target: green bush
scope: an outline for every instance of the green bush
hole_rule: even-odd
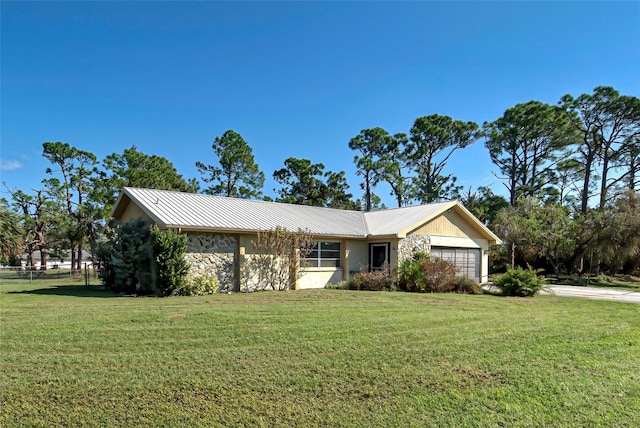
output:
[[[347,288],[350,290],[383,291],[397,291],[397,281],[395,276],[390,273],[389,269],[384,269],[382,270],[367,272],[359,272],[354,275],[347,284]]]
[[[325,285],[325,289],[341,290],[345,290],[348,289],[348,281],[341,281],[337,284],[332,283],[328,283]]]
[[[544,289],[544,277],[540,276],[529,266],[526,270],[518,266],[514,269],[508,269],[506,273],[499,278],[494,284],[502,290],[502,294],[508,296],[514,296],[525,297],[532,296]]]
[[[151,270],[152,262],[150,257],[149,238],[149,226],[143,219],[137,219],[125,223],[117,224],[109,241],[104,246],[105,253],[99,255],[105,271],[101,277],[106,287],[111,288],[115,291],[131,294],[151,292],[152,286]]]
[[[210,275],[204,275],[200,276],[191,276],[187,277],[180,287],[173,291],[173,295],[190,296],[214,294],[218,289],[220,283],[216,276]]]
[[[484,291],[480,285],[475,281],[465,276],[458,276],[454,285],[455,289],[455,292],[462,294],[472,294],[479,295],[484,294]]]
[[[187,274],[190,268],[189,264],[185,259],[187,236],[171,230],[161,231],[156,224],[151,229],[150,237],[152,252],[154,257],[157,279],[156,283],[157,287],[157,294],[168,296],[174,294],[176,290],[182,288]]]
[[[426,273],[422,268],[422,262],[428,259],[428,255],[425,253],[416,253],[412,260],[404,260],[400,263],[399,270],[399,288],[404,291],[414,292],[418,292],[426,288],[427,278]]]
[[[451,262],[436,258],[432,258],[428,255],[424,253],[416,253],[412,260],[406,260],[401,263],[399,270],[399,288],[404,291],[413,292],[449,292],[456,291],[456,271],[455,267]]]

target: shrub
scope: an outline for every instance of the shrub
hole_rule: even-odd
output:
[[[181,286],[173,291],[173,295],[191,296],[212,294],[216,292],[220,284],[219,280],[214,275],[204,275],[200,276],[188,276]]]
[[[152,264],[149,245],[149,226],[144,220],[138,219],[121,224],[117,224],[109,241],[104,248],[106,253],[100,255],[106,270],[103,274],[102,279],[107,287],[119,292],[124,292],[130,294],[151,292],[152,284],[150,271]]]
[[[529,266],[526,270],[518,266],[514,269],[510,269],[496,281],[495,285],[501,289],[503,295],[510,296],[516,296],[523,297],[532,296],[544,289],[544,277],[540,276]]]
[[[454,291],[456,279],[456,269],[452,262],[443,260],[438,258],[433,259],[427,259],[422,262],[422,267],[427,277],[426,286],[426,291],[433,292],[449,292]]]
[[[388,268],[385,269],[369,272],[359,272],[355,274],[347,284],[347,288],[351,290],[382,291],[397,291],[396,276],[391,274]]]
[[[156,224],[151,228],[150,235],[150,240],[152,251],[154,258],[157,277],[157,288],[156,293],[167,296],[173,294],[182,287],[190,267],[188,262],[185,259],[187,236],[171,230],[161,231]]]
[[[406,260],[402,261],[399,267],[399,288],[404,291],[417,292],[425,289],[426,287],[427,277],[421,266],[421,255],[416,254],[412,260]]]
[[[465,294],[472,294],[479,295],[484,294],[484,290],[482,288],[479,283],[465,276],[459,276],[456,280],[454,285],[456,293]]]
[[[442,260],[438,258],[432,258],[428,255],[424,253],[416,253],[412,260],[406,260],[401,263],[399,271],[399,285],[401,290],[412,292],[451,292],[456,290],[456,271],[455,267],[451,262]]]
[[[341,281],[337,284],[332,283],[328,283],[325,285],[325,289],[341,290],[345,290],[348,289],[348,281]]]

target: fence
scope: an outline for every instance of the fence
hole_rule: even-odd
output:
[[[66,269],[50,269],[42,270],[29,267],[0,267],[0,282],[7,284],[16,282],[25,281],[33,282],[36,281],[54,281],[61,282],[65,281],[82,282],[87,286],[100,284],[100,281],[97,270],[92,268],[92,266],[85,264],[84,268],[80,270]]]

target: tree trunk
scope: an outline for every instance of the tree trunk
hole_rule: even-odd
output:
[[[76,264],[76,257],[75,246],[75,242],[70,242],[70,249],[71,261],[70,266],[71,270],[73,270]]]
[[[41,270],[46,270],[47,268],[47,249],[46,247],[44,248],[40,248],[41,266],[40,267]]]
[[[365,178],[365,211],[367,212],[371,211],[371,199],[370,180],[368,174]]]
[[[78,246],[77,255],[77,262],[76,270],[80,271],[81,269],[82,271],[82,242],[79,242]]]
[[[605,155],[603,161],[602,175],[601,182],[600,198],[599,207],[601,209],[605,207],[607,196],[607,183],[608,167],[609,159],[608,155]]]
[[[590,152],[586,160],[585,166],[583,188],[581,196],[581,213],[585,216],[588,210],[589,188],[591,175],[591,171],[593,160],[593,156]]]
[[[515,250],[516,246],[515,242],[511,242],[510,249],[510,253],[511,267],[512,269],[515,268]]]

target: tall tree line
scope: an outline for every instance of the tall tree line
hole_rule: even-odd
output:
[[[572,250],[561,263],[539,244],[534,246],[545,262],[558,268],[563,264],[569,269],[584,269],[584,257],[600,239],[579,239],[577,230],[599,224],[595,216],[624,211],[613,207],[633,206],[634,196],[640,189],[640,102],[637,97],[620,94],[612,87],[596,87],[592,94],[564,95],[555,106],[532,100],[507,108],[502,116],[483,125],[436,114],[416,118],[406,132],[390,133],[381,127],[363,129],[346,143],[353,152],[356,175],[360,178],[361,198],[354,197],[344,171],[326,170],[324,164],[301,158],[286,157],[283,167],[272,172],[273,179],[280,187],[274,190],[276,201],[366,211],[381,207],[379,191],[383,183],[397,207],[457,198],[485,223],[504,232],[511,250],[511,263],[530,261],[531,246],[513,233],[526,227],[506,224],[504,219],[525,216],[541,207],[550,211],[538,225],[558,218],[561,211],[572,223]],[[2,222],[16,227],[6,227],[2,236],[4,249],[15,239],[28,254],[38,253],[45,262],[48,250],[70,249],[74,266],[78,267],[84,251],[99,241],[119,189],[126,186],[196,192],[200,190],[197,179],[184,179],[168,159],[140,152],[135,146],[107,156],[101,162],[91,153],[63,142],[45,142],[42,155],[51,162],[40,188],[29,191],[7,188],[11,201],[5,201]],[[202,192],[231,197],[272,199],[263,195],[265,175],[257,164],[250,144],[236,131],[228,130],[212,141],[212,163],[199,161],[194,164],[208,186]],[[464,156],[466,147],[482,140],[495,166],[494,173],[509,197],[504,198],[488,187],[463,189],[447,164],[455,156]],[[511,217],[497,214],[512,209]]]

